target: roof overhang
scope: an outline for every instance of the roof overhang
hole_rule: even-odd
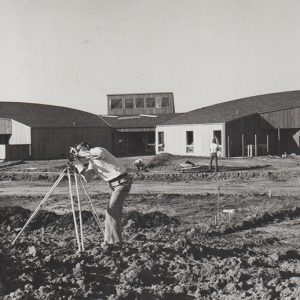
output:
[[[121,128],[119,129],[115,129],[119,132],[155,132],[155,128]]]
[[[156,127],[174,127],[178,126],[182,127],[197,126],[210,126],[219,125],[223,125],[226,123],[224,122],[217,122],[213,123],[194,123],[178,124],[157,124]]]

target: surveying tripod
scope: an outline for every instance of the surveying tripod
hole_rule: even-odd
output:
[[[79,252],[84,251],[84,246],[83,229],[80,198],[79,196],[78,181],[79,181],[87,198],[90,205],[93,216],[101,232],[104,234],[104,230],[94,205],[89,195],[86,187],[81,177],[78,173],[72,161],[69,161],[66,168],[62,171],[58,178],[50,189],[36,208],[26,223],[15,238],[12,243],[13,245],[25,229],[36,215],[43,205],[48,199],[58,185],[67,174],[68,179],[69,193],[71,202],[76,238]],[[77,224],[73,194],[72,187],[72,175],[74,177],[78,208],[79,220],[79,224]]]

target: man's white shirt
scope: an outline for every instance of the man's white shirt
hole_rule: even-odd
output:
[[[210,148],[210,152],[211,154],[216,153],[217,153],[219,149],[218,150],[218,145],[215,143],[211,143]]]
[[[89,162],[87,167],[82,174],[87,180],[87,181],[91,180],[97,176],[98,176],[105,181],[109,181],[114,179],[121,175],[126,173],[127,171],[126,167],[120,162],[120,160],[115,157],[108,151],[104,148],[96,147],[86,151],[79,150],[78,157],[81,158],[88,159]]]

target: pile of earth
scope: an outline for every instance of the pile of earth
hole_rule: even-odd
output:
[[[251,229],[268,224],[276,222],[280,222],[284,220],[289,220],[300,217],[300,207],[295,207],[291,209],[290,208],[282,209],[274,211],[266,212],[260,215],[249,217],[244,220],[238,222],[234,224],[229,224],[211,225],[206,232],[209,235],[213,235],[228,234],[243,230]]]
[[[124,243],[120,246],[109,246],[101,247],[102,238],[96,228],[90,227],[85,234],[85,252],[76,253],[76,242],[72,225],[73,220],[71,215],[59,216],[49,215],[43,226],[26,231],[15,244],[10,244],[16,233],[7,230],[7,226],[21,225],[18,220],[26,221],[30,211],[10,207],[10,212],[1,211],[1,225],[3,229],[0,234],[0,296],[4,299],[108,299],[112,300],[131,299],[159,300],[212,299],[294,299],[300,298],[300,270],[299,253],[295,251],[277,252],[264,252],[257,243],[246,241],[242,238],[229,241],[227,237],[208,237],[195,235],[194,229],[183,229],[177,226],[177,222],[165,215],[156,213],[146,214],[144,227],[141,216],[134,211],[124,217]],[[53,225],[62,220],[68,225],[67,218],[72,228],[59,223],[63,231]],[[14,212],[19,216],[14,218]]]
[[[123,226],[129,227],[133,230],[136,230],[144,228],[150,228],[171,225],[179,225],[178,219],[166,215],[157,211],[147,213],[143,213],[138,211],[130,211],[123,214]],[[71,213],[60,215],[50,211],[39,210],[35,217],[31,221],[28,226],[29,231],[30,230],[38,229],[46,227],[66,229],[71,229],[74,227],[73,214]],[[0,228],[8,230],[22,228],[33,212],[20,206],[9,206],[7,207],[0,207]],[[90,226],[95,225],[94,217],[91,211],[82,211],[82,221],[85,226]],[[99,216],[99,218],[103,220],[104,216]],[[75,213],[78,219],[78,212]]]
[[[175,156],[169,153],[163,153],[155,156],[148,162],[146,166],[151,169],[161,167],[172,163],[172,160],[174,157]]]

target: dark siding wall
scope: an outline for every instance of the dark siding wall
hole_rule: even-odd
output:
[[[297,109],[292,109],[275,112],[253,115],[226,123],[226,143],[228,143],[228,135],[230,144],[229,151],[230,156],[242,156],[242,134],[244,134],[244,144],[245,156],[247,149],[247,145],[255,145],[255,134],[257,138],[257,147],[258,155],[263,155],[267,154],[267,138],[268,140],[268,154],[278,154],[280,155],[286,151],[288,154],[293,153],[300,154],[300,142],[299,138],[300,134],[300,109],[296,108]],[[228,145],[226,145],[226,155],[228,155]],[[278,132],[278,128],[280,128],[280,132]]]
[[[29,159],[30,145],[5,145],[6,149],[6,160],[18,160],[23,159],[21,160]]]
[[[289,154],[291,153],[300,154],[299,142],[300,130],[298,129],[282,129],[280,130],[281,142],[281,153],[287,152]]]
[[[257,144],[266,144],[266,134],[261,132],[260,129],[263,122],[260,116],[255,114],[226,123],[225,127],[226,135],[226,154],[228,157],[228,135],[230,144],[229,148],[229,152],[230,156],[242,156],[242,134],[244,134],[244,143],[246,149],[246,145],[255,144],[255,134],[257,134]]]
[[[262,118],[268,123],[262,124],[262,125],[264,129],[264,125],[268,125],[273,127],[274,128],[300,128],[300,108],[292,108],[294,109],[289,109],[273,112],[265,113],[261,114]]]
[[[261,125],[262,129],[273,128],[273,135],[271,141],[271,149],[275,153],[281,154],[287,152],[288,154],[293,153],[300,154],[300,142],[299,138],[300,132],[300,108],[299,107],[272,112],[270,112],[261,114],[261,116],[264,121]],[[279,143],[278,136],[278,127],[280,130],[280,141]]]
[[[96,146],[100,146],[104,147],[111,152],[112,142],[112,134],[110,128],[33,128],[31,133],[32,137],[32,159],[53,159],[64,158],[66,153],[69,151],[69,147],[73,146],[82,141],[86,141]]]

